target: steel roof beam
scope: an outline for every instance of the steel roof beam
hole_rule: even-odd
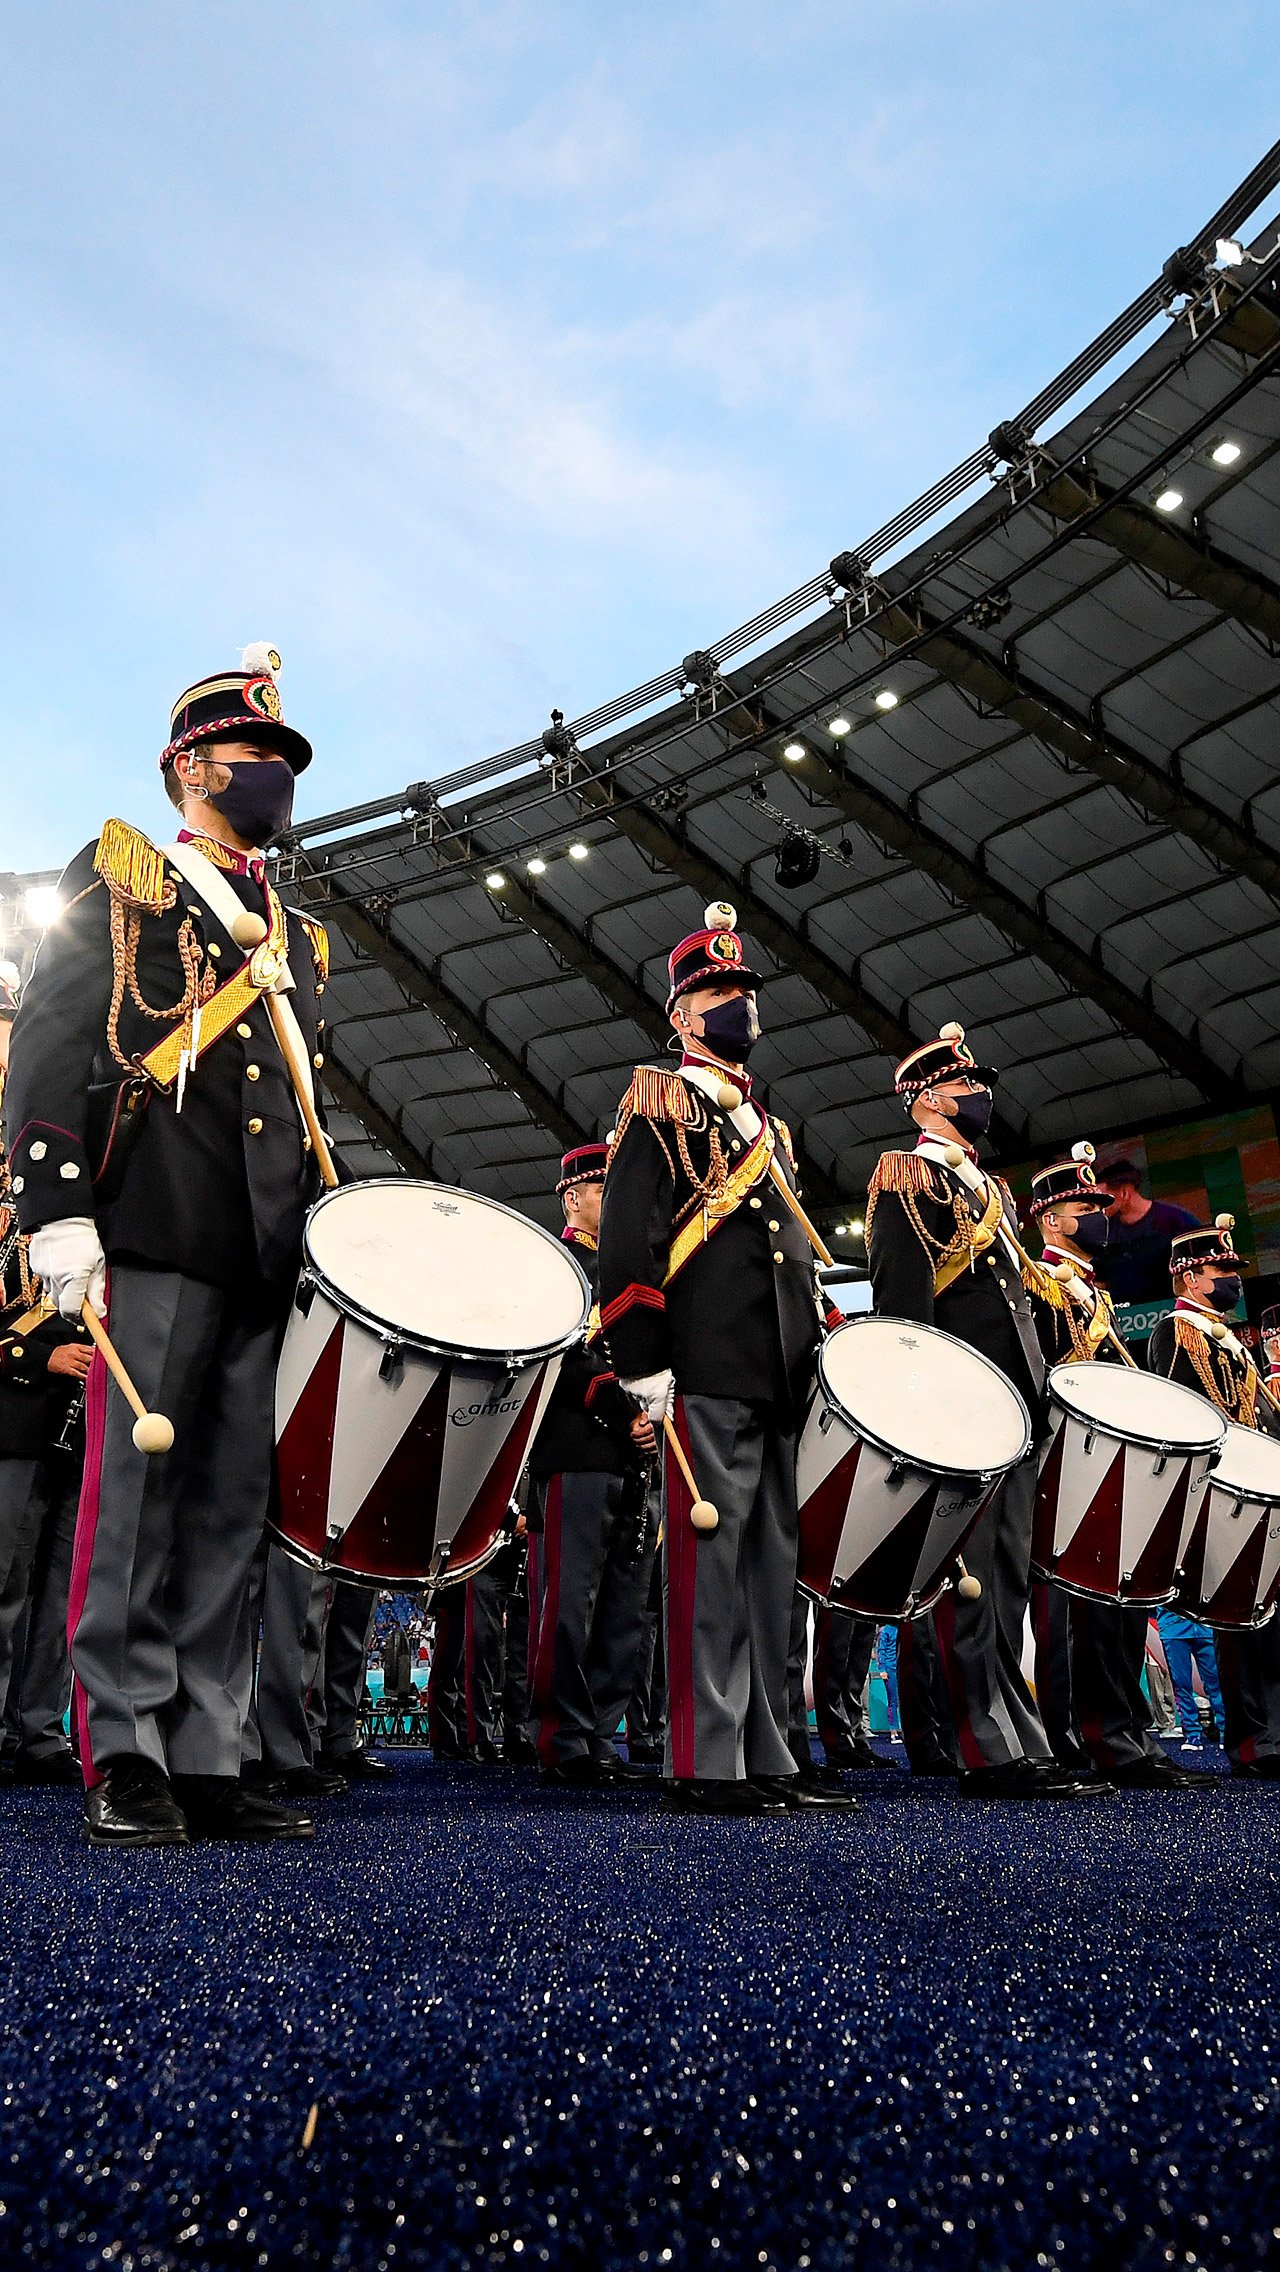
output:
[[[805,777],[824,799],[876,839],[902,855],[970,909],[986,918],[1010,942],[1035,956],[1074,992],[1097,1003],[1120,1029],[1146,1041],[1158,1057],[1182,1073],[1208,1100],[1239,1101],[1244,1092],[1239,1082],[1209,1058],[1196,1037],[1182,1033],[1147,1000],[1110,971],[1100,958],[1075,944],[969,858],[915,819],[880,791],[810,749],[804,768]]]
[[[433,1169],[431,1147],[424,1153],[406,1137],[398,1122],[372,1096],[366,1083],[359,1080],[334,1056],[331,1047],[321,1074],[323,1085],[338,1107],[359,1119],[372,1141],[394,1158],[409,1176],[425,1180],[437,1180]]]
[[[1052,471],[1037,489],[1036,499],[1055,519],[1068,523],[1084,514],[1096,514],[1086,534],[1276,644],[1280,644],[1280,590],[1270,580],[1237,561],[1205,537],[1195,522],[1191,532],[1167,516],[1128,497],[1106,505],[1110,490],[1093,475]]]
[[[954,632],[946,630],[928,639],[920,650],[920,659],[991,711],[1008,717],[1075,767],[1118,789],[1147,819],[1185,835],[1229,871],[1248,877],[1273,899],[1280,900],[1280,853],[1270,850],[1247,826],[1229,817],[1152,760],[1125,744],[1098,717],[1088,723],[1055,698],[1036,688],[1021,671]],[[928,620],[905,609],[887,611],[881,626],[895,643],[918,639]]]
[[[496,1084],[516,1093],[531,1118],[567,1150],[592,1140],[592,1133],[575,1118],[565,1102],[563,1083],[554,1091],[547,1087],[524,1060],[507,1046],[415,954],[393,935],[389,926],[345,893],[336,881],[313,869],[305,873],[300,867],[296,881],[311,906],[326,919],[334,921],[351,944],[369,955],[395,980],[410,1001],[430,1011],[490,1071]]]

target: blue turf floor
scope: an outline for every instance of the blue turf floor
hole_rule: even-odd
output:
[[[739,1824],[668,1817],[646,1796],[541,1795],[528,1772],[440,1767],[410,1756],[390,1784],[327,1805],[315,1846],[93,1855],[79,1843],[75,1794],[13,1791],[0,1797],[0,1878],[4,1899],[0,2264],[142,2270],[240,2266],[685,2268],[1079,2267],[1254,2266],[1280,2261],[1277,1950],[1280,1933],[1280,1786],[1233,1786],[1178,1801],[1145,1794],[1070,1806],[966,1804],[948,1787],[875,1776],[860,1814]]]

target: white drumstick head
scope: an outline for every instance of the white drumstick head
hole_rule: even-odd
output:
[[[149,1411],[135,1421],[132,1431],[132,1439],[136,1449],[145,1454],[161,1454],[171,1450],[174,1440],[174,1430],[171,1421],[164,1415]]]
[[[957,1582],[957,1592],[960,1598],[971,1601],[981,1598],[982,1590],[981,1580],[967,1572]]]
[[[1051,1274],[1059,1283],[1068,1284],[1076,1275],[1073,1265],[1067,1261],[1053,1266]]]
[[[1226,1323],[1220,1319],[1214,1319],[1210,1324],[1208,1329],[1211,1337],[1216,1341],[1221,1342],[1227,1340],[1229,1333],[1229,1329]]]
[[[735,1086],[727,1082],[722,1082],[718,1086],[716,1093],[716,1101],[725,1112],[732,1112],[740,1108],[744,1102],[742,1092]]]
[[[251,950],[263,942],[269,933],[265,918],[250,911],[246,910],[236,916],[231,926],[231,932],[236,944],[246,950]]]
[[[718,1511],[714,1504],[704,1499],[698,1499],[693,1502],[690,1511],[690,1519],[694,1529],[702,1533],[709,1533],[718,1529],[719,1519]]]
[[[958,1169],[961,1165],[966,1155],[962,1147],[953,1143],[949,1143],[943,1147],[943,1161],[949,1168]]]

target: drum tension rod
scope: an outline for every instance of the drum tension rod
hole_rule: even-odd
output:
[[[314,1300],[316,1289],[314,1280],[304,1275],[299,1281],[294,1298],[294,1306],[304,1317],[308,1316]]]
[[[385,1383],[399,1378],[403,1368],[404,1343],[395,1337],[387,1337],[379,1364],[378,1377]]]

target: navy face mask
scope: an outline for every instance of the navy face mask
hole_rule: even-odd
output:
[[[965,1140],[972,1143],[987,1132],[993,1114],[993,1098],[990,1091],[982,1090],[975,1093],[963,1093],[956,1098],[955,1128]]]
[[[1211,1306],[1225,1316],[1236,1308],[1242,1296],[1242,1279],[1237,1273],[1229,1276],[1214,1276],[1210,1296]]]
[[[265,846],[288,825],[292,813],[295,777],[285,759],[274,758],[258,760],[226,761],[232,776],[227,788],[209,794],[209,800],[242,841],[256,847]],[[218,762],[216,750],[210,754],[213,762]]]
[[[1109,1220],[1107,1214],[1101,1210],[1091,1210],[1078,1218],[1072,1237],[1074,1242],[1084,1253],[1092,1255],[1102,1251],[1109,1242]]]
[[[736,1063],[745,1063],[761,1032],[754,1005],[742,995],[714,1004],[702,1014],[703,1037],[714,1053]]]

